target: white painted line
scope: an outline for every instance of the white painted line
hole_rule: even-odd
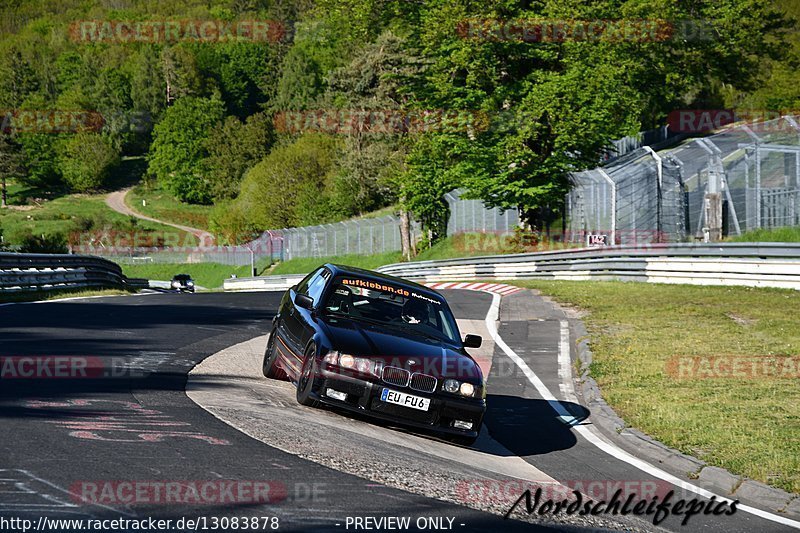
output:
[[[437,288],[440,289],[445,289],[449,287],[455,283],[452,282],[449,282],[445,283],[439,283]]]
[[[648,474],[708,499],[715,496],[718,501],[732,502],[733,500],[694,485],[672,475],[628,453],[598,434],[591,428],[585,425],[573,426],[576,431],[590,443],[602,451]],[[552,394],[538,377],[516,353],[504,342],[497,331],[495,322],[499,312],[500,295],[495,295],[489,312],[486,318],[487,328],[496,343],[520,368],[539,393],[549,404],[563,421],[565,409],[563,405],[554,398]],[[770,521],[782,524],[800,530],[800,522],[746,505],[738,504],[737,509]]]
[[[462,282],[453,286],[452,289],[462,289],[466,288],[469,284],[469,283]]]
[[[500,336],[497,330],[496,322],[499,315],[499,304],[502,297],[498,294],[494,294],[491,306],[485,320],[487,328],[496,345],[500,347],[503,352],[521,369],[528,379],[536,388],[539,393],[549,404],[556,412],[561,420],[568,425],[573,425],[579,422],[554,395],[553,396],[537,376],[527,365],[504,341]]]

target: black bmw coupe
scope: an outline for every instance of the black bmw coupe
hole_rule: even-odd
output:
[[[445,300],[439,293],[416,283],[358,268],[326,264],[310,274],[284,294],[267,343],[262,370],[266,377],[290,380],[296,384],[298,403],[314,407],[320,403],[357,412],[398,424],[433,431],[456,443],[470,445],[478,437],[486,407],[484,379],[480,367],[464,349],[480,347],[481,336],[467,335],[462,342],[454,317]]]

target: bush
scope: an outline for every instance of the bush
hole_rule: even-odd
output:
[[[61,254],[68,253],[67,241],[66,236],[60,233],[51,234],[35,235],[29,233],[23,237],[19,251],[22,253],[38,253]]]
[[[331,219],[332,212],[326,189],[332,179],[336,164],[337,144],[336,139],[317,134],[305,134],[291,144],[276,148],[263,160],[248,172],[243,181],[240,195],[235,205],[256,226],[263,229],[289,227],[305,224],[323,223]]]
[[[102,136],[90,133],[78,133],[63,145],[60,151],[60,159],[61,169],[64,179],[72,190],[80,192],[98,189],[103,185],[109,173],[110,169],[119,163],[119,154],[110,141]]]
[[[253,240],[259,233],[257,229],[247,215],[238,208],[238,206],[229,202],[223,202],[216,205],[209,216],[209,229],[217,236],[217,240],[220,244],[227,245],[232,245],[241,244]]]

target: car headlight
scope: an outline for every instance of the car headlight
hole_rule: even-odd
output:
[[[357,357],[334,350],[329,352],[322,360],[331,365],[335,365],[340,367],[357,371],[364,374],[372,374],[380,377],[384,364],[380,361],[374,361],[367,358]]]
[[[194,282],[192,281],[188,281],[187,284],[189,286],[194,286]]]
[[[453,379],[447,379],[444,383],[443,387],[445,391],[453,394],[457,393],[467,397],[473,397],[475,393],[475,386],[470,383],[463,382]]]

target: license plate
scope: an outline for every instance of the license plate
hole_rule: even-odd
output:
[[[399,405],[423,411],[428,411],[430,404],[430,399],[421,397],[384,388],[381,395],[381,400],[385,402]]]

